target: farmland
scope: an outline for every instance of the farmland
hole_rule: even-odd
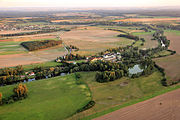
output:
[[[94,120],[108,120],[106,119],[116,120],[117,117],[122,120],[130,120],[133,118],[134,120],[147,119],[156,119],[160,120],[169,119],[175,119],[175,120],[180,117],[178,113],[179,113],[179,106],[176,105],[180,103],[179,98],[180,98],[179,94],[180,90],[179,89],[174,91],[166,93],[166,94],[158,96],[149,100],[138,103],[134,105],[129,106],[116,111],[104,116],[93,119]],[[174,116],[171,115],[174,114]]]
[[[29,119],[38,120],[42,120],[46,119],[50,120],[59,119],[64,119],[70,116],[75,113],[79,109],[86,105],[91,99],[91,95],[89,90],[86,85],[83,84],[79,85],[76,84],[75,79],[73,74],[72,74],[65,77],[58,77],[46,80],[41,80],[28,83],[27,82],[27,86],[29,89],[29,97],[26,99],[22,101],[7,105],[3,106],[0,106],[0,119],[6,120],[10,120],[14,119],[14,116],[18,117],[19,120]],[[12,86],[1,87],[0,90],[3,94],[5,98],[6,97],[10,96],[14,85],[10,85]]]
[[[179,47],[180,43],[179,42],[180,36],[179,32],[180,33],[179,31],[167,30],[169,31],[165,31],[165,33],[170,41],[171,41],[170,47],[169,48],[176,51],[176,55],[164,57],[162,58],[158,58],[154,60],[157,62],[158,66],[159,65],[165,69],[166,75],[170,78],[168,79],[176,81],[179,80],[180,76],[179,68],[180,66],[180,51]]]
[[[168,16],[150,16],[138,13],[118,13],[118,11],[105,11],[97,10],[89,12],[83,12],[80,10],[75,12],[71,11],[65,11],[48,13],[40,12],[42,17],[6,17],[1,20],[0,30],[0,68],[5,68],[0,71],[0,83],[1,81],[0,91],[6,99],[12,95],[13,88],[21,81],[29,81],[29,78],[34,78],[35,81],[29,82],[25,82],[29,91],[27,98],[10,104],[3,104],[0,108],[0,120],[13,120],[15,115],[20,120],[26,119],[29,120],[42,120],[46,119],[51,120],[61,120],[66,119],[70,120],[87,119],[92,119],[127,106],[143,101],[164,93],[179,88],[179,84],[175,84],[180,80],[180,58],[179,39],[180,33],[178,29],[180,18]],[[174,100],[179,98],[176,92],[160,99],[153,98],[156,103],[149,102],[145,102],[137,104],[137,110],[141,114],[148,109],[151,110],[152,106],[159,104],[155,111],[157,115],[160,108],[159,102],[163,99],[163,104],[169,102],[166,100],[173,96]],[[112,119],[118,114],[132,114],[131,120],[135,115],[131,110],[131,106],[112,114]],[[62,45],[43,47],[39,44],[46,41],[51,42],[56,42],[62,40]],[[139,65],[142,72],[131,75],[129,69]],[[89,107],[86,111],[76,112],[88,106],[85,106],[92,100],[96,104]],[[26,49],[20,45],[24,43],[34,43],[28,45],[35,48],[39,46],[37,49]],[[23,65],[21,75],[15,70],[17,65]],[[174,108],[174,105],[167,104],[160,115],[166,111],[167,107]],[[21,15],[26,16],[32,12]],[[139,117],[146,118],[143,116],[139,115]],[[33,31],[41,31],[39,32],[32,32]],[[125,109],[126,113],[122,112]]]
[[[111,30],[106,30],[95,28],[88,28],[90,29],[78,30],[74,30],[65,33],[61,36],[63,41],[67,44],[72,44],[81,49],[77,52],[76,53],[83,55],[90,55],[95,54],[102,51],[106,49],[115,47],[122,46],[130,45],[133,41],[133,40],[122,38],[118,38],[117,35],[121,33],[120,32],[110,31]]]
[[[115,22],[161,22],[174,21],[179,21],[180,19],[180,18],[129,18],[127,19],[119,20],[115,20]]]
[[[118,105],[122,105],[131,101],[135,101],[141,98],[144,98],[155,93],[159,91],[166,90],[166,89],[167,88],[162,86],[160,80],[161,82],[162,77],[161,73],[157,72],[156,72],[149,76],[143,77],[142,77],[134,79],[124,78],[119,79],[113,82],[107,83],[97,83],[95,80],[95,73],[81,73],[82,77],[81,79],[88,84],[89,87],[92,92],[93,98],[96,102],[96,104],[93,108],[78,114],[77,114],[70,118],[70,120],[78,119],[86,116],[86,117],[93,114],[106,110],[107,110]]]

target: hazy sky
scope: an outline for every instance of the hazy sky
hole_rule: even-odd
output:
[[[180,0],[0,0],[0,7],[141,7],[166,6],[180,6]]]

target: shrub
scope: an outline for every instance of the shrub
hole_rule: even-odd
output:
[[[14,88],[14,90],[15,96],[19,98],[19,99],[27,96],[28,90],[26,86],[27,85],[24,85],[20,83],[19,85]]]
[[[82,108],[78,110],[77,111],[77,112],[81,112],[91,108],[95,105],[95,101],[90,101],[87,105]]]
[[[2,103],[2,93],[0,93],[0,106]]]

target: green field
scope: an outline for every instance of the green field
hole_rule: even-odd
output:
[[[153,57],[166,56],[171,55],[171,52],[166,50],[162,50],[164,51],[161,51],[153,55]]]
[[[146,49],[153,48],[157,47],[159,43],[157,42],[159,41],[154,40],[150,40],[154,37],[152,36],[154,32],[155,31],[150,31],[152,32],[133,32],[132,34],[136,36],[140,36],[138,37],[146,39],[145,40],[144,44],[145,45],[141,46],[141,41],[135,42],[137,43],[133,46],[137,46],[141,49]]]
[[[17,54],[28,53],[28,52],[25,48],[20,45],[21,42],[17,41],[3,41],[1,42],[0,43],[0,55],[4,55]],[[30,41],[34,41],[49,40],[59,40],[55,38],[53,39],[33,39]]]
[[[165,33],[172,33],[170,32],[177,34],[175,35],[180,35],[180,31],[176,30],[165,30]]]
[[[125,77],[112,82],[106,83],[99,83],[95,81],[95,72],[81,73],[82,77],[81,80],[83,80],[87,83],[90,88],[92,92],[93,99],[96,103],[95,106],[87,111],[77,114],[70,118],[71,120],[83,118],[86,116],[88,116],[96,113],[97,114],[102,111],[110,109],[115,106],[123,105],[128,103],[132,101],[134,102],[142,98],[144,98],[158,92],[162,90],[166,90],[166,87],[162,86],[161,81],[161,80],[163,77],[161,73],[157,71],[152,74],[148,76],[144,76],[137,78],[134,79],[128,78]],[[123,85],[123,84],[125,82],[129,84]]]
[[[85,84],[77,85],[75,79],[74,74],[73,74],[62,77],[58,77],[52,78],[46,80],[42,80],[26,83],[27,86],[29,90],[28,97],[26,99],[16,102],[12,104],[0,106],[0,120],[61,120],[72,115],[73,114],[79,109],[85,106],[91,99],[91,94],[88,88]],[[5,97],[10,96],[14,87],[14,85],[9,85],[11,86],[0,87],[0,92],[2,92],[4,96]]]
[[[49,62],[38,63],[26,65],[23,65],[24,70],[27,71],[31,70],[36,67],[54,67],[58,65],[61,65],[63,63],[58,63],[53,61],[49,61]]]
[[[0,42],[0,55],[7,55],[12,54],[25,53],[28,51],[26,50],[21,46],[20,45],[21,42],[16,42],[12,41],[8,42],[7,41],[5,42]]]

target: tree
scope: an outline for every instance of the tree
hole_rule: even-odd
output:
[[[16,96],[19,98],[23,97],[27,97],[28,90],[26,86],[27,85],[24,85],[20,83],[19,85],[14,88],[15,97]]]

